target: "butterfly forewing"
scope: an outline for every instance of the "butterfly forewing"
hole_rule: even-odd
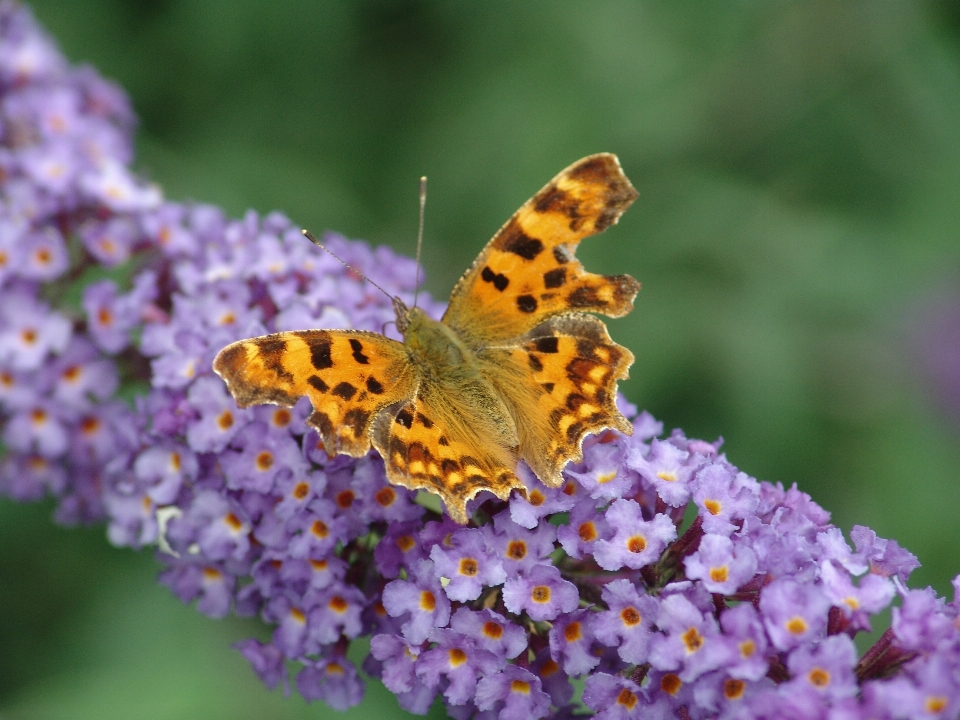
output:
[[[377,413],[387,407],[412,396],[415,386],[414,373],[405,347],[400,343],[375,333],[359,331],[333,331],[316,330],[278,333],[233,343],[222,350],[214,360],[214,369],[226,382],[240,407],[263,403],[291,406],[303,395],[309,398],[315,410],[306,422],[318,430],[327,452],[360,456],[370,449],[370,426]]]
[[[550,317],[569,312],[596,312],[617,318],[629,312],[640,284],[628,275],[603,276],[586,272],[574,255],[578,243],[584,238],[602,231],[614,223],[638,195],[623,172],[615,155],[599,154],[584,158],[566,169],[519,209],[488,244],[454,289],[444,321],[458,332],[474,349],[500,340],[516,338],[528,332]]]

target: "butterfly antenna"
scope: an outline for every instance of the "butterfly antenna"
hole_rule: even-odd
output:
[[[314,244],[322,249],[331,255],[342,264],[385,294],[389,299],[394,300],[394,296],[388,292],[378,284],[341,258],[318,240],[306,229],[300,230],[304,236]]]
[[[417,307],[417,300],[420,287],[420,265],[424,223],[424,218],[426,197],[427,177],[423,175],[420,179],[419,192],[419,220],[416,257],[416,270],[415,293],[413,306]]]

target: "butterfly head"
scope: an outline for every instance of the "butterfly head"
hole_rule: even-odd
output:
[[[406,306],[404,302],[398,297],[394,296],[392,300],[396,318],[396,322],[397,328],[402,335],[406,335],[407,330],[410,326],[412,313],[416,311],[416,307],[412,310]]]

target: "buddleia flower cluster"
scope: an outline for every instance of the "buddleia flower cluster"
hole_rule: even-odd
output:
[[[105,521],[110,542],[130,548],[156,547],[163,584],[207,616],[257,616],[274,629],[270,642],[248,639],[237,646],[268,688],[292,683],[302,696],[342,710],[361,702],[365,675],[379,678],[411,713],[425,713],[439,696],[453,718],[568,718],[591,712],[602,718],[956,718],[960,712],[960,603],[905,585],[918,560],[896,543],[856,526],[847,539],[808,494],[754,479],[731,464],[718,443],[691,439],[620,400],[634,433],[607,431],[585,439],[583,462],[566,467],[562,488],[546,488],[521,465],[527,491],[506,501],[480,496],[469,506],[473,520],[463,527],[445,517],[435,499],[387,484],[380,457],[330,457],[305,423],[309,406],[238,408],[210,367],[214,355],[232,341],[270,332],[321,327],[383,331],[393,315],[390,299],[356,273],[302,240],[298,228],[280,214],[229,219],[216,206],[172,203],[130,171],[133,117],[123,92],[88,68],[69,66],[23,6],[3,0],[0,7],[0,429],[5,452],[0,467],[1,491],[19,501],[56,497],[59,523]],[[346,262],[409,304],[413,300],[416,264],[387,250],[329,235],[325,240]],[[893,605],[891,625],[869,649],[859,653],[853,639]],[[369,653],[358,670],[346,653],[360,639],[369,637]],[[442,308],[421,294],[421,306],[436,317]]]

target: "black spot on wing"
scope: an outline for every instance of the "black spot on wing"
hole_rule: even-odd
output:
[[[441,436],[438,440],[438,444],[442,446],[446,446],[450,445],[448,440],[445,436]]]
[[[541,240],[526,235],[518,226],[514,225],[513,227],[509,228],[500,245],[500,249],[517,255],[527,260],[532,260],[538,256],[543,250],[544,246]]]
[[[568,203],[569,194],[564,191],[559,189],[553,183],[542,190],[535,199],[534,208],[537,212],[542,213],[554,211],[560,209]]]
[[[608,303],[601,300],[597,293],[597,288],[589,286],[581,286],[568,295],[568,302],[571,307],[580,308],[604,306]]]
[[[428,429],[432,428],[434,423],[428,418],[421,413],[417,413],[416,418],[424,427]]]
[[[509,279],[503,274],[493,272],[489,267],[485,266],[481,273],[481,278],[485,281],[493,284],[498,291],[504,291],[509,284]]]
[[[321,393],[325,393],[329,391],[329,387],[318,375],[311,375],[307,382],[310,385]]]
[[[322,439],[330,436],[334,434],[334,427],[329,417],[326,413],[319,411],[314,411],[308,419],[306,423],[318,430]]]
[[[317,370],[330,369],[333,365],[331,354],[331,344],[329,340],[317,340],[310,345],[311,359],[313,365]]]
[[[287,342],[283,339],[272,337],[267,337],[257,343],[258,351],[264,366],[274,372],[278,378],[281,378],[289,382],[293,382],[293,375],[286,370],[283,365],[283,360],[287,347]]]
[[[403,408],[395,417],[395,421],[403,426],[408,429],[412,428],[413,417],[409,410]]]
[[[445,476],[455,472],[459,472],[461,469],[460,465],[457,461],[450,459],[444,459],[441,463],[441,470]]]
[[[543,276],[545,288],[552,289],[560,287],[564,285],[566,281],[566,268],[561,267],[545,272]]]
[[[543,383],[541,387],[542,387],[547,394],[549,394],[553,392],[555,385],[555,384],[551,382],[552,383]]]
[[[553,256],[557,263],[561,265],[568,263],[572,259],[572,255],[565,245],[558,245],[553,248]]]
[[[223,374],[235,375],[241,366],[244,365],[247,359],[247,350],[244,343],[236,343],[228,346],[219,352],[215,360],[214,367],[217,372]]]
[[[340,397],[348,401],[353,398],[358,389],[348,382],[341,382],[332,389],[332,394]]]
[[[369,364],[369,358],[362,353],[363,347],[362,342],[352,337],[349,341],[352,351],[352,357],[360,364]]]
[[[361,408],[357,407],[350,410],[345,414],[343,420],[344,424],[352,428],[354,437],[360,439],[366,429],[370,414],[369,412]]]
[[[584,432],[586,428],[582,422],[576,422],[571,424],[566,433],[568,441],[575,443]]]
[[[377,379],[371,376],[366,379],[366,386],[369,392],[376,395],[382,394],[385,391],[382,385]]]
[[[537,300],[531,295],[522,295],[517,297],[516,302],[519,310],[524,313],[531,313],[535,312],[538,306]]]
[[[537,351],[550,354],[558,352],[558,337],[553,336],[549,337],[538,338],[534,341],[534,345]]]
[[[542,362],[538,356],[532,353],[528,353],[528,363],[530,368],[535,372],[541,372],[544,366]]]

